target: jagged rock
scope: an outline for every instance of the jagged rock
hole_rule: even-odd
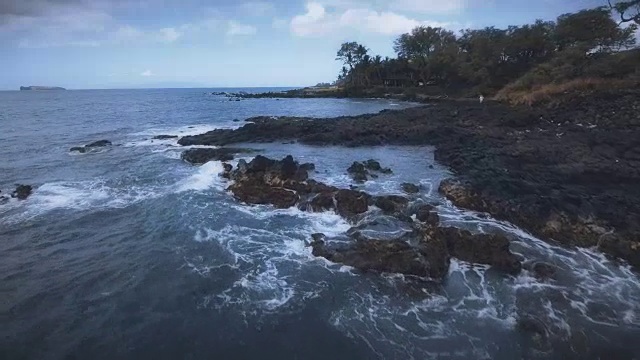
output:
[[[174,135],[159,135],[155,136],[151,139],[160,140],[164,140],[177,138],[180,136]]]
[[[85,145],[81,147],[74,147],[70,148],[70,152],[76,152],[85,153],[95,148],[102,147],[110,146],[113,144],[108,140],[99,140],[86,145]]]
[[[447,227],[436,229],[437,237],[442,237],[446,242],[451,256],[455,257],[461,260],[470,262],[490,265],[499,270],[512,274],[516,274],[520,272],[522,265],[518,257],[509,250],[509,240],[502,235],[492,234],[472,234],[468,231],[456,228]]]
[[[419,192],[420,191],[420,187],[414,184],[408,183],[404,183],[400,185],[402,186],[401,187],[404,192],[408,194],[414,194]]]
[[[386,214],[399,214],[403,212],[407,207],[408,203],[408,199],[400,196],[392,195],[387,196],[381,196],[374,198],[374,204],[379,208]]]
[[[253,150],[249,149],[235,148],[197,148],[184,151],[181,156],[181,159],[192,164],[197,165],[203,164],[210,161],[228,161],[234,159],[235,154],[252,152]]]
[[[20,200],[24,200],[28,198],[31,194],[33,189],[31,185],[27,185],[17,184],[16,188],[12,194],[11,193],[11,197],[16,198]]]
[[[424,204],[426,205],[422,205],[415,209],[413,213],[416,215],[416,219],[422,222],[436,227],[439,223],[439,217],[433,206]]]
[[[315,168],[315,164],[311,163],[304,163],[300,165],[300,168],[307,171],[314,171],[316,167]]]
[[[294,206],[300,198],[294,191],[283,188],[271,187],[263,184],[245,183],[237,183],[230,186],[229,188],[233,193],[235,198],[243,202],[250,204],[260,204],[264,205],[269,204],[274,206],[277,208],[288,208]]]
[[[364,162],[364,167],[365,165],[366,169],[373,171],[381,171],[382,169],[381,165],[378,161],[371,159]]]
[[[532,272],[535,277],[542,280],[553,278],[555,274],[558,269],[556,266],[543,262],[539,261],[533,261],[531,262],[527,262],[523,264],[523,268],[527,269],[528,271]]]
[[[365,165],[359,162],[354,162],[347,170],[347,171],[356,183],[363,183],[368,180],[367,175],[368,173],[366,168]]]
[[[404,274],[430,278],[440,281],[448,273],[449,259],[444,244],[435,242],[423,243],[419,246],[413,246],[402,240],[357,240],[345,246],[339,247],[328,247],[323,239],[317,238],[312,244],[312,255],[323,257],[332,262],[348,265],[363,271],[367,271]]]
[[[368,208],[369,195],[363,192],[343,189],[335,193],[334,199],[337,213],[348,218],[366,212]]]

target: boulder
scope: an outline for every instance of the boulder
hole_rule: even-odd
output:
[[[396,214],[400,214],[406,210],[408,203],[408,199],[401,196],[390,195],[388,196],[381,196],[374,198],[374,205],[381,209],[384,213],[389,215]]]
[[[368,180],[367,176],[368,172],[364,164],[359,162],[354,162],[347,170],[347,171],[355,182],[359,183],[363,183]]]
[[[315,169],[315,164],[311,163],[304,163],[300,165],[300,168],[307,171],[314,171]]]
[[[414,194],[419,192],[420,191],[420,187],[417,185],[409,183],[404,183],[400,185],[402,186],[401,187],[404,192],[408,194]]]
[[[412,215],[415,214],[417,220],[430,225],[435,226],[439,225],[439,217],[433,206],[425,204],[417,207],[412,213]]]
[[[181,158],[185,161],[195,165],[199,165],[211,161],[228,161],[234,159],[235,154],[252,152],[253,150],[249,149],[235,148],[198,148],[186,150],[182,153]]]
[[[294,191],[283,188],[273,187],[262,184],[248,182],[246,183],[235,183],[228,188],[233,192],[235,198],[243,202],[250,204],[266,205],[269,204],[277,208],[288,208],[293,206],[298,202],[299,197]]]
[[[81,147],[74,147],[70,148],[70,152],[76,152],[85,153],[90,150],[101,147],[111,146],[113,144],[108,140],[99,140],[86,145],[85,145]]]
[[[31,194],[33,190],[32,186],[28,185],[26,185],[18,184],[16,188],[12,194],[11,193],[11,197],[16,198],[20,200],[24,200],[28,198]]]
[[[556,266],[540,261],[532,261],[523,263],[523,268],[529,271],[538,279],[543,280],[550,279],[554,277],[558,269]]]
[[[159,135],[155,136],[151,139],[160,140],[164,140],[177,138],[180,136],[174,135]]]
[[[468,231],[456,228],[447,227],[436,229],[437,236],[445,240],[451,256],[455,257],[461,260],[473,263],[487,264],[499,270],[512,274],[516,274],[520,272],[522,268],[522,264],[518,257],[509,250],[509,240],[502,235],[494,234],[472,234]]]
[[[366,212],[368,209],[369,195],[363,192],[343,189],[335,193],[334,198],[337,213],[344,217],[348,218]]]
[[[413,246],[403,240],[358,240],[342,247],[328,247],[322,238],[317,238],[311,243],[313,256],[323,257],[332,262],[344,264],[363,271],[404,274],[430,278],[441,281],[448,271],[449,259],[447,255],[435,249],[429,249]],[[443,245],[442,249],[447,250]]]
[[[381,165],[378,161],[371,159],[364,162],[364,167],[365,165],[366,169],[373,171],[381,171],[382,169]]]

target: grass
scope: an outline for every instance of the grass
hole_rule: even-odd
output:
[[[507,102],[513,105],[526,105],[531,106],[546,103],[554,102],[576,94],[587,92],[617,89],[633,87],[638,85],[638,81],[617,79],[591,78],[581,78],[559,83],[554,83],[536,86],[529,90],[523,90],[519,89],[515,86],[507,86],[500,91],[495,95],[494,100]]]

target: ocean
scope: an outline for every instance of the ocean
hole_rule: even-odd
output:
[[[12,200],[0,206],[0,359],[503,359],[640,358],[640,281],[637,273],[591,249],[571,249],[544,242],[513,225],[455,207],[437,193],[438,183],[453,174],[434,161],[433,147],[386,147],[364,148],[319,147],[296,144],[244,144],[271,158],[281,158],[291,153],[297,161],[316,163],[315,179],[346,189],[352,183],[345,170],[352,162],[374,158],[395,172],[366,183],[363,189],[372,194],[401,194],[401,182],[422,184],[424,200],[437,205],[442,223],[475,231],[504,233],[512,239],[511,249],[528,261],[544,261],[559,269],[553,280],[539,280],[526,270],[516,277],[453,259],[446,282],[439,284],[397,275],[364,273],[314,257],[308,244],[312,233],[342,234],[354,226],[332,212],[314,213],[237,203],[227,191],[219,161],[196,167],[181,161],[177,139],[153,140],[154,135],[192,135],[218,128],[237,128],[249,117],[261,115],[327,117],[356,115],[415,105],[384,100],[314,99],[250,99],[234,102],[212,91],[265,91],[270,89],[152,89],[148,90],[103,90],[0,92],[0,189],[6,194],[18,183],[34,185],[34,193],[25,201]],[[381,219],[369,235],[389,239],[409,229]],[[114,145],[79,155],[68,149],[104,138]],[[521,318],[533,319],[545,329],[545,336],[532,335],[518,324]]]

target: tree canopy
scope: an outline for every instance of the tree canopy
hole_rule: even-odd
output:
[[[366,47],[356,42],[347,42],[341,45],[336,58],[344,64],[338,79],[347,87],[396,86],[415,87],[419,86],[462,87],[493,90],[499,89],[540,65],[551,61],[558,66],[581,68],[590,58],[623,50],[635,45],[634,33],[637,29],[637,25],[621,26],[611,14],[615,11],[626,19],[633,19],[630,11],[640,4],[640,0],[618,2],[614,8],[600,7],[559,16],[556,21],[537,21],[532,24],[513,26],[503,29],[488,27],[481,29],[464,29],[458,33],[439,27],[419,26],[395,39],[393,46],[397,58],[384,58],[370,55]]]

